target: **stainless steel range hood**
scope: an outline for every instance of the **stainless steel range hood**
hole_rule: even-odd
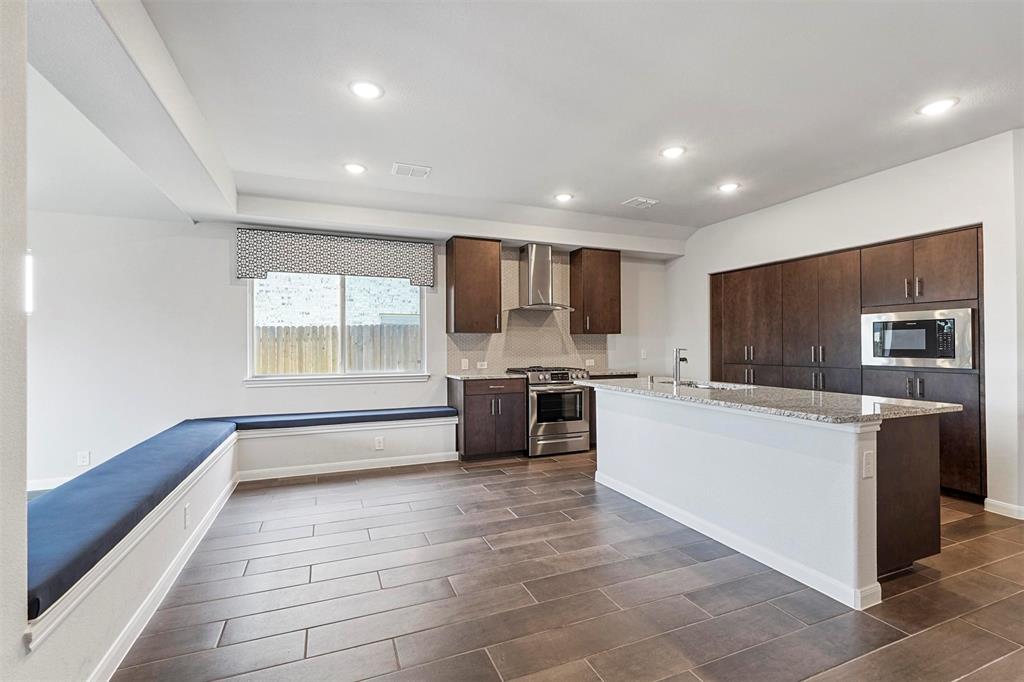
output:
[[[553,301],[552,246],[534,243],[528,243],[520,248],[520,301],[519,310],[540,310],[544,311],[567,310],[572,311],[571,306]]]

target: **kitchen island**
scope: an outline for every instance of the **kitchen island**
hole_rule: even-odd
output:
[[[858,610],[880,602],[879,576],[909,566],[913,561],[939,552],[939,414],[962,410],[960,405],[736,384],[684,382],[677,386],[669,379],[580,380],[575,383],[595,388],[600,439],[596,480],[630,497]]]

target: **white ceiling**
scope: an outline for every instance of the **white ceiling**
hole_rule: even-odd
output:
[[[27,95],[28,208],[37,210],[159,220],[186,220],[185,216],[124,154],[54,87],[33,68],[27,69]]]
[[[265,2],[145,0],[144,4],[236,174],[238,193],[503,220],[572,215],[566,222],[587,222],[589,215],[650,221],[650,235],[667,236],[678,226],[702,226],[1024,125],[1024,2],[556,3]],[[354,79],[371,79],[386,88],[384,99],[368,102],[351,97],[345,86]],[[946,116],[930,120],[913,112],[919,105],[952,94],[963,101]],[[390,176],[392,161],[428,164],[435,170],[426,181]],[[660,205],[646,211],[619,206],[635,194],[661,199]],[[675,163],[658,158],[658,150],[679,143],[689,151]],[[722,196],[714,187],[729,179],[744,185],[735,196]],[[340,166],[352,160],[369,166],[366,175],[350,177]],[[577,195],[567,212],[551,200],[561,190]]]

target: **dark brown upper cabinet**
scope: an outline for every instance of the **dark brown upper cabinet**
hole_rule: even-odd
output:
[[[726,273],[722,282],[722,307],[724,316],[722,321],[723,363],[735,364],[782,365],[783,358],[782,339],[782,265],[771,265]]]
[[[975,299],[978,298],[978,237],[976,228],[972,228],[862,249],[861,288],[863,307]]]
[[[501,331],[501,241],[463,237],[452,237],[446,243],[446,287],[447,333],[496,333]]]
[[[570,252],[570,306],[574,309],[570,314],[570,334],[621,334],[621,255],[619,251],[588,248],[582,248]]]
[[[788,366],[860,368],[859,328],[861,308],[860,281],[860,251],[854,250],[783,263],[782,268],[782,318],[783,364]]]

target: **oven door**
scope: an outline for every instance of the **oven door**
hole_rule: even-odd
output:
[[[970,308],[964,309],[867,314],[862,315],[862,364],[867,365],[948,368],[973,368],[972,315]]]
[[[538,386],[529,388],[529,435],[533,436],[589,432],[589,402],[586,388],[574,386]]]

